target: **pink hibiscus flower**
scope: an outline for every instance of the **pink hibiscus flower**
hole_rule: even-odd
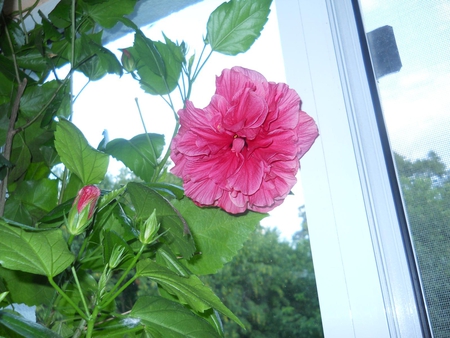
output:
[[[245,212],[247,209],[259,212],[267,212],[281,204],[296,182],[296,175],[300,166],[299,160],[309,149],[318,135],[318,129],[313,119],[301,110],[301,100],[297,93],[285,84],[269,82],[258,72],[240,67],[226,68],[216,80],[216,92],[208,106],[203,109],[195,108],[191,101],[186,101],[186,108],[179,110],[180,128],[172,143],[171,150],[171,157],[175,165],[172,172],[184,180],[185,195],[189,197],[199,206],[217,206],[233,214]]]

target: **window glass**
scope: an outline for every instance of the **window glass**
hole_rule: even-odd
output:
[[[227,337],[322,337],[323,335],[305,213],[300,178],[298,174],[298,183],[283,204],[262,222],[262,226],[246,244],[234,261],[226,266],[218,275],[205,277],[205,282],[213,288],[225,303],[246,325],[247,332],[231,323],[224,322]],[[108,76],[98,82],[88,83],[74,105],[74,121],[94,147],[102,140],[104,131],[108,132],[110,139],[119,138],[129,139],[144,131],[135,101],[139,103],[148,132],[163,133],[169,138],[174,128],[173,114],[161,98],[151,96],[140,89],[139,84],[128,75],[120,77]],[[247,53],[235,57],[213,54],[196,82],[191,99],[197,107],[207,106],[215,89],[215,77],[221,74],[223,69],[238,66],[250,68],[260,72],[270,81],[286,82],[279,38],[276,10],[274,5],[268,22],[261,36]],[[202,50],[208,16],[224,0],[208,0],[186,8],[142,29],[145,34],[154,40],[162,40],[161,30],[173,41],[186,41],[190,53],[199,56]],[[133,45],[133,34],[110,43],[107,47],[120,58],[120,49]],[[78,75],[75,85],[80,90],[86,85],[86,79]],[[116,163],[110,169],[113,174],[119,173],[120,165]],[[177,95],[174,91],[173,98],[176,106],[181,108],[183,103],[176,101]],[[138,294],[146,293],[146,286],[141,286]],[[105,81],[110,84],[105,91]]]
[[[450,337],[450,138],[450,20],[450,2],[443,0],[361,0],[362,14],[385,120],[406,208],[411,236],[420,273],[425,300],[434,337]]]

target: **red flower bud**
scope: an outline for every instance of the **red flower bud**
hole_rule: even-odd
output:
[[[74,201],[68,217],[67,225],[69,232],[73,235],[80,235],[89,224],[93,215],[98,198],[99,199],[101,191],[98,187],[91,185],[84,187],[79,191],[77,196]]]

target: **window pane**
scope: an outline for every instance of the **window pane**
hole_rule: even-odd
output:
[[[441,0],[397,0],[361,0],[361,7],[382,106],[404,199],[413,243],[432,330],[435,337],[450,337],[450,178],[449,174],[450,158],[450,20],[450,2]]]

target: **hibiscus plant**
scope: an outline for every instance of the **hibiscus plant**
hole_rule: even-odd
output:
[[[0,337],[223,337],[221,315],[243,325],[239,320],[201,280],[199,276],[215,273],[235,256],[267,212],[281,203],[294,185],[300,157],[309,149],[318,133],[314,121],[300,109],[301,100],[287,85],[267,82],[260,73],[238,67],[224,71],[217,81],[217,91],[207,108],[197,109],[189,99],[195,79],[213,52],[234,55],[247,51],[260,34],[268,18],[271,0],[231,0],[220,5],[209,17],[204,38],[204,51],[200,56],[188,55],[186,42],[175,42],[165,35],[163,41],[151,41],[127,16],[134,11],[137,0],[61,0],[48,15],[39,11],[40,21],[29,20],[32,8],[22,8],[19,0],[19,11],[2,15],[0,33],[0,142],[2,149],[0,160]],[[108,74],[131,75],[148,94],[162,96],[177,121],[172,140],[165,140],[163,135],[146,132],[129,140],[117,139],[92,147],[78,128],[71,122],[73,102],[80,93],[74,93],[71,80],[74,72],[81,72],[92,82]],[[101,190],[98,185],[106,176],[110,155],[119,160],[141,180],[112,191]],[[102,44],[102,34],[120,22],[134,31],[134,45],[122,49],[121,61]],[[117,297],[142,277],[154,281],[158,292],[138,298],[125,313],[116,308]],[[180,93],[184,107],[174,107],[170,97]],[[33,312],[34,319],[25,318],[21,305]]]

